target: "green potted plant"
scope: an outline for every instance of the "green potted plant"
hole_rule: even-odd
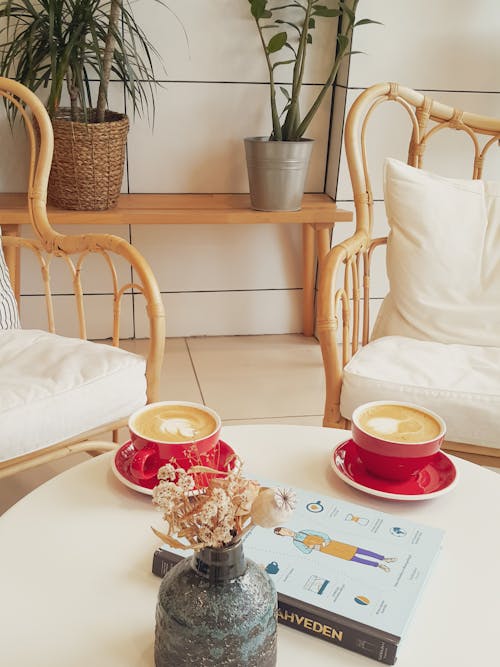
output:
[[[110,76],[124,84],[133,113],[154,110],[154,88],[156,81],[152,65],[152,56],[160,57],[135,19],[128,0],[42,0],[34,3],[29,0],[0,0],[0,14],[3,24],[0,34],[0,75],[16,79],[34,91],[48,88],[46,106],[54,128],[54,157],[49,184],[49,201],[62,208],[100,210],[114,206],[119,195],[123,176],[126,140],[129,124],[127,115],[107,110]],[[61,98],[66,87],[70,107],[61,107]],[[95,85],[92,79],[98,79],[97,102],[94,106]]]
[[[261,210],[296,210],[300,209],[313,141],[304,137],[305,133],[329,90],[334,83],[343,58],[348,55],[353,31],[356,26],[378,22],[367,19],[356,20],[358,0],[248,0],[265,56],[269,77],[272,131],[269,137],[251,137],[244,139],[252,207]],[[337,44],[331,60],[327,78],[308,110],[302,115],[300,108],[303,80],[308,50],[313,44],[313,37],[317,20],[338,20]],[[275,82],[278,68],[293,64],[292,81],[285,86]],[[277,87],[283,95],[284,102],[283,109],[279,109],[277,98]]]

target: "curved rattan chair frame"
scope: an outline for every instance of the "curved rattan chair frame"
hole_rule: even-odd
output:
[[[400,105],[408,114],[412,128],[408,148],[408,164],[418,168],[423,167],[423,158],[427,144],[436,134],[446,129],[458,130],[468,135],[472,145],[472,179],[482,178],[483,163],[488,152],[500,140],[500,120],[462,111],[440,103],[418,92],[394,83],[381,83],[368,88],[357,99],[350,110],[345,124],[345,146],[355,205],[356,227],[354,234],[345,241],[333,247],[321,265],[317,310],[317,330],[321,346],[326,379],[326,395],[323,425],[345,429],[350,423],[340,414],[340,399],[342,384],[343,368],[358,348],[368,342],[370,333],[369,305],[370,293],[370,270],[373,253],[378,247],[385,245],[387,237],[372,239],[373,215],[373,194],[368,166],[366,140],[369,122],[373,112],[379,105],[387,102]],[[499,465],[500,450],[489,447],[447,442],[445,448],[465,458],[486,465]],[[342,341],[342,354],[338,342],[339,336]],[[337,290],[338,283],[344,286]]]
[[[120,319],[122,298],[125,293],[139,293],[143,295],[149,324],[149,347],[146,366],[147,402],[158,400],[160,376],[163,359],[165,339],[165,313],[158,285],[150,267],[141,254],[130,243],[119,237],[108,234],[95,234],[65,235],[54,230],[49,221],[46,208],[47,188],[53,152],[53,135],[52,126],[45,108],[36,95],[17,82],[0,77],[0,95],[17,108],[28,135],[30,154],[27,196],[30,222],[38,238],[32,239],[13,236],[2,236],[2,243],[5,249],[25,250],[34,254],[40,267],[47,314],[47,330],[56,333],[51,287],[51,264],[57,259],[66,265],[72,280],[80,337],[86,339],[85,311],[81,275],[85,260],[89,255],[99,254],[109,268],[113,293],[113,325],[110,335],[113,346],[119,346]],[[127,424],[128,415],[124,415],[122,419],[108,424],[97,425],[93,430],[61,443],[0,463],[0,478],[77,451],[101,452],[116,447],[113,442],[86,443],[104,432],[113,431],[115,440],[117,429]],[[119,284],[115,263],[119,257],[120,262],[128,263],[133,279],[123,285]],[[19,276],[11,273],[11,278],[16,296],[20,292]]]

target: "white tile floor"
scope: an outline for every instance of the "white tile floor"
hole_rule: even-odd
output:
[[[206,337],[167,339],[161,387],[160,400],[183,400],[201,402],[215,409],[226,424],[264,422],[321,425],[324,396],[323,369],[319,344],[314,338],[306,338],[301,335],[268,335],[264,336]],[[0,514],[34,488],[58,473],[86,459],[88,455],[78,454],[0,480]],[[136,352],[144,352],[146,341],[125,341],[124,347]],[[122,440],[126,440],[127,432],[124,428]]]

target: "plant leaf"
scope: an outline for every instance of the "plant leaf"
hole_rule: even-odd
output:
[[[143,109],[154,109],[154,87],[157,83],[153,69],[153,55],[161,62],[161,57],[137,23],[131,9],[130,0],[118,0],[120,6],[121,24],[115,29],[109,27],[110,0],[12,0],[5,0],[1,4],[1,13],[5,18],[0,28],[0,73],[18,81],[35,91],[41,86],[49,87],[47,106],[50,114],[54,114],[60,103],[62,91],[70,74],[73,97],[81,105],[83,116],[87,113],[86,109],[92,106],[89,79],[94,73],[99,80],[107,80],[103,67],[103,53],[106,36],[109,30],[116,41],[112,57],[112,75],[124,83],[126,91],[130,95],[131,109],[135,112],[141,113]],[[163,0],[153,0],[156,4],[167,7]]]
[[[343,12],[338,9],[331,9],[323,5],[316,5],[311,13],[314,15],[324,17],[338,17]]]
[[[264,14],[266,11],[267,0],[249,0],[251,7],[251,13],[257,21],[258,19],[264,18]]]
[[[339,2],[339,7],[343,13],[345,13],[349,18],[351,24],[353,24],[355,20],[355,12],[344,2]]]
[[[267,48],[268,53],[274,53],[282,49],[285,45],[287,41],[288,37],[287,32],[280,32],[273,36],[268,43]]]
[[[345,50],[349,43],[349,38],[342,34],[338,34],[337,37],[337,42],[338,42],[341,49]]]
[[[290,94],[286,88],[282,86],[280,86],[280,89],[281,91],[288,101],[291,99]]]
[[[187,545],[173,538],[169,535],[158,530],[153,527],[151,527],[154,534],[161,540],[170,547],[184,550],[192,548],[192,545]]]
[[[301,31],[300,27],[295,24],[291,22],[278,19],[274,22],[277,24],[284,24],[288,25],[298,32],[299,36],[300,35],[302,31]]]
[[[295,59],[292,59],[290,60],[275,62],[272,67],[273,70],[279,66],[284,65],[290,64],[295,62]]]
[[[276,7],[273,8],[273,11],[277,11],[282,10],[288,8],[300,8],[306,12],[306,8],[298,2],[293,2],[295,3],[283,5]]]
[[[382,25],[384,24],[380,22],[375,20],[367,19],[361,19],[355,23],[355,27],[357,26],[369,24],[375,24]]]
[[[292,60],[280,60],[279,62],[275,63],[273,63],[273,65],[272,69],[275,69],[281,65],[290,65],[290,64],[295,62],[295,58]]]

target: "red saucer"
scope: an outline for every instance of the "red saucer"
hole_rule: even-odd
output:
[[[152,489],[158,484],[158,480],[156,476],[147,480],[139,481],[131,474],[130,469],[131,459],[136,450],[131,441],[128,441],[119,448],[112,459],[112,469],[118,480],[130,488],[144,494],[152,495]],[[225,441],[219,440],[215,448],[208,453],[200,455],[200,459],[199,464],[214,468],[222,472],[226,470],[226,461],[236,453]],[[234,463],[234,459],[229,465],[233,467]]]
[[[450,458],[442,451],[437,452],[431,462],[405,481],[391,481],[374,476],[367,471],[358,455],[355,443],[350,439],[337,446],[332,455],[331,464],[336,474],[345,482],[351,486],[366,493],[380,497],[396,500],[423,500],[437,497],[451,490],[456,484],[458,480],[458,471]]]

